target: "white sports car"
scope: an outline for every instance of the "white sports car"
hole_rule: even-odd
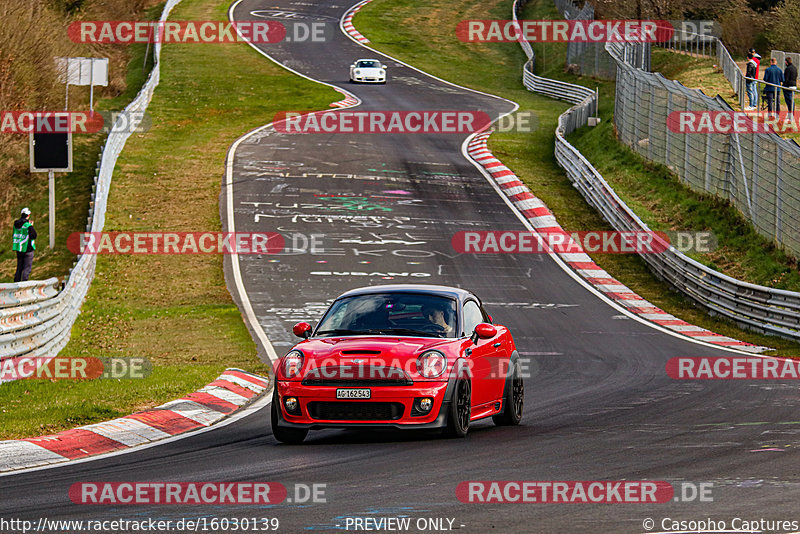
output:
[[[368,83],[377,83],[386,84],[386,65],[382,64],[379,60],[371,59],[360,59],[350,66],[350,81],[353,83],[359,82]]]

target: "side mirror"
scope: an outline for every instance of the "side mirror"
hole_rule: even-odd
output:
[[[497,333],[497,328],[493,325],[486,323],[481,323],[476,326],[471,338],[476,345],[479,338],[480,339],[488,339],[494,337]]]
[[[491,315],[488,315],[487,313],[489,323],[493,323],[493,319],[492,319]]]
[[[385,70],[386,68],[387,70],[388,66],[383,64],[382,63],[381,68]]]
[[[311,336],[312,326],[307,322],[299,322],[293,326],[293,332],[295,336],[305,339],[307,339]]]

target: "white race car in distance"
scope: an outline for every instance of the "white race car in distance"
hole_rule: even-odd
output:
[[[350,79],[351,83],[355,83],[359,82],[366,83],[377,83],[386,84],[386,70],[387,66],[383,64],[378,60],[372,59],[360,59],[350,66]]]

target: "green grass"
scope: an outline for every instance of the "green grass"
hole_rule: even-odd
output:
[[[177,398],[209,382],[229,366],[266,374],[269,368],[257,359],[256,348],[225,285],[222,256],[98,256],[95,279],[62,357],[147,357],[155,369],[148,378],[133,380],[54,381],[28,380],[0,385],[0,438],[6,439],[47,433],[123,415]],[[163,47],[161,80],[148,109],[154,123],[148,132],[131,136],[118,162],[112,182],[105,231],[220,231],[218,200],[226,152],[232,142],[246,132],[269,121],[281,109],[323,109],[341,97],[335,91],[292,74],[275,65],[245,44],[170,44]],[[227,20],[228,0],[185,0],[171,14],[173,20]],[[141,71],[141,63],[131,62],[131,78]]]
[[[522,87],[521,70],[525,57],[517,43],[463,43],[456,38],[455,29],[459,21],[467,19],[509,19],[511,14],[511,0],[454,3],[443,0],[432,0],[422,3],[411,0],[375,0],[363,8],[355,17],[355,26],[373,42],[371,46],[452,82],[508,98],[517,102],[523,111],[534,111],[538,117],[538,128],[532,133],[495,133],[490,139],[490,147],[496,156],[509,166],[554,213],[563,227],[570,231],[611,229],[595,210],[586,203],[556,163],[553,155],[555,130],[558,115],[569,107],[565,103],[532,94]],[[781,354],[800,356],[800,344],[778,338],[741,330],[732,322],[710,316],[654,277],[639,256],[616,254],[593,254],[595,262],[644,298],[680,318],[724,335],[778,349]],[[537,74],[599,88],[601,126],[595,129],[584,128],[575,136],[608,139],[613,111],[614,84],[564,73],[566,43],[536,43],[534,47],[537,57]],[[625,168],[630,181],[669,181],[653,166],[637,160],[612,138],[615,145],[613,155],[600,160],[618,169]],[[560,19],[550,0],[534,0],[527,5],[524,14],[525,19]],[[687,203],[687,211],[693,211],[692,204],[710,206],[706,218],[728,209],[711,201],[697,197]],[[761,254],[760,244],[741,237],[742,241]],[[669,191],[673,198],[683,195],[683,190]],[[673,181],[658,190],[676,189]],[[658,204],[662,199],[651,195],[650,204]],[[677,226],[686,227],[682,219]]]
[[[178,398],[195,388],[197,384],[207,382],[207,376],[217,374],[217,366],[207,365],[168,365],[154,368],[153,372],[147,380],[133,379],[122,380],[102,379],[81,382],[69,380],[54,381],[24,380],[4,384],[0,390],[0,419],[3,423],[2,439],[10,439],[55,433],[64,429],[111,419],[155,406],[168,400]]]
[[[725,77],[721,69],[715,68],[716,58],[693,56],[657,47],[652,47],[651,64],[653,72],[659,72],[667,78],[679,81],[687,87],[702,90],[707,96],[714,97],[720,95],[730,105],[735,109],[739,109],[737,95]]]

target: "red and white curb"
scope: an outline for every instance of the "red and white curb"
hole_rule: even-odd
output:
[[[684,336],[707,343],[756,353],[771,349],[717,334],[703,328],[691,324],[667,313],[641,297],[601,268],[586,253],[555,253],[577,273],[606,296],[624,307],[639,317]],[[491,132],[477,134],[470,142],[467,148],[468,154],[487,171],[518,210],[526,217],[537,232],[542,233],[564,232],[567,236],[566,247],[580,249],[579,245],[564,231],[552,213],[540,199],[533,195],[527,186],[509,169],[493,155],[486,145]]]
[[[354,27],[352,20],[355,15],[363,6],[372,1],[373,0],[365,0],[353,6],[349,11],[347,11],[342,19],[341,24],[342,29],[351,37],[358,42],[365,44],[371,42],[366,38]]]
[[[237,369],[228,369],[214,381],[199,390],[179,399],[148,410],[109,421],[84,426],[50,435],[18,440],[0,441],[0,472],[22,469],[69,461],[143,445],[211,425],[227,417],[250,403],[266,391],[269,385],[265,378]]]
[[[354,106],[360,103],[360,100],[351,94],[341,89],[334,87],[335,90],[340,93],[346,97],[344,99],[330,104],[330,107],[342,108],[346,108]]]

